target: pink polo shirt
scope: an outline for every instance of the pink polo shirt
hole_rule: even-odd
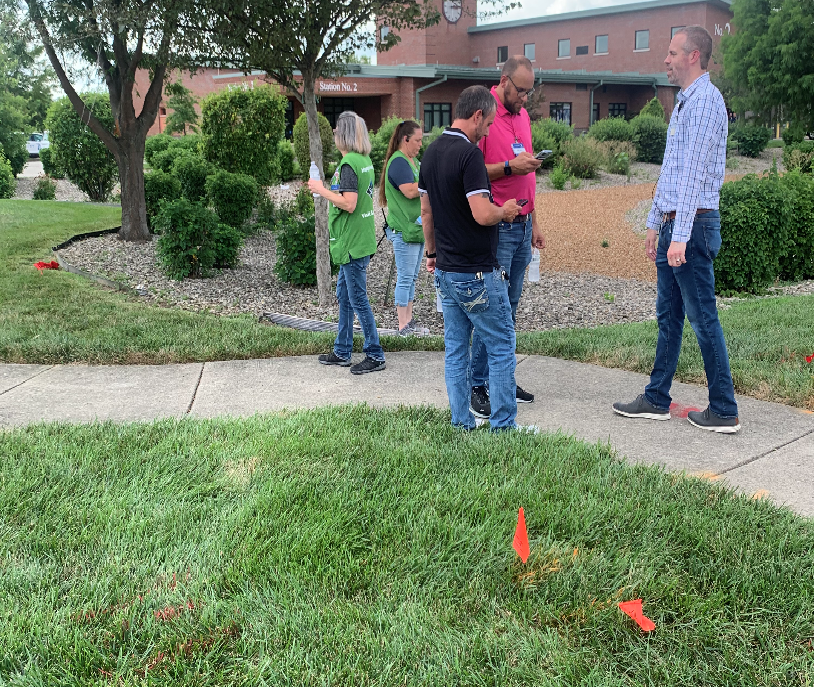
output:
[[[481,139],[478,145],[483,153],[486,164],[502,163],[515,157],[512,145],[516,140],[523,144],[525,151],[534,154],[531,135],[530,118],[526,109],[522,107],[518,114],[510,114],[496,94],[496,87],[492,87],[491,91],[497,103],[496,117],[490,129],[489,135]],[[491,182],[492,194],[496,204],[502,206],[507,200],[527,198],[529,202],[520,210],[524,214],[531,213],[534,208],[536,187],[536,175],[532,173],[525,175],[514,175],[501,177]]]

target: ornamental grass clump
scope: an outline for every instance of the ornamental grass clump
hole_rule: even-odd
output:
[[[562,162],[564,170],[570,175],[581,178],[592,178],[596,176],[596,171],[603,163],[603,151],[597,141],[587,136],[581,136],[562,145]]]

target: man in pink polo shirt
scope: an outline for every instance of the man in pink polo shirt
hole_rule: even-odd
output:
[[[542,163],[534,157],[529,114],[523,106],[533,92],[535,80],[531,62],[523,56],[515,56],[504,62],[500,82],[491,91],[497,102],[497,113],[488,136],[481,139],[479,146],[483,153],[495,203],[501,207],[508,199],[517,199],[518,203],[527,201],[513,222],[502,222],[498,225],[499,235],[497,258],[501,266],[509,275],[508,293],[511,306],[512,318],[516,323],[516,311],[522,292],[526,268],[530,262],[532,245],[539,249],[545,248],[545,238],[538,225],[535,212],[536,170]],[[474,333],[470,369],[472,389],[470,407],[476,417],[487,420],[491,414],[487,385],[489,376],[487,355],[483,341]],[[532,403],[535,396],[516,385],[516,398],[518,403]]]

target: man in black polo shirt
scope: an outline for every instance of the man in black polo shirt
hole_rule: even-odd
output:
[[[445,378],[454,426],[472,430],[476,423],[470,408],[471,385],[469,376],[471,334],[476,331],[485,344],[488,355],[492,430],[516,428],[515,335],[508,293],[508,284],[497,260],[498,222],[513,220],[520,211],[515,199],[507,200],[501,208],[493,204],[483,155],[476,143],[487,134],[496,114],[496,100],[484,86],[471,86],[462,92],[456,104],[453,125],[431,144],[423,156],[419,179],[428,271],[434,272],[436,285],[442,297],[445,341]]]

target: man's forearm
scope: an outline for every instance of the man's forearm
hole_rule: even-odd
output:
[[[505,175],[504,166],[505,168],[505,162],[499,162],[501,163],[485,164],[490,182],[504,177]],[[509,162],[511,168],[511,159]]]

